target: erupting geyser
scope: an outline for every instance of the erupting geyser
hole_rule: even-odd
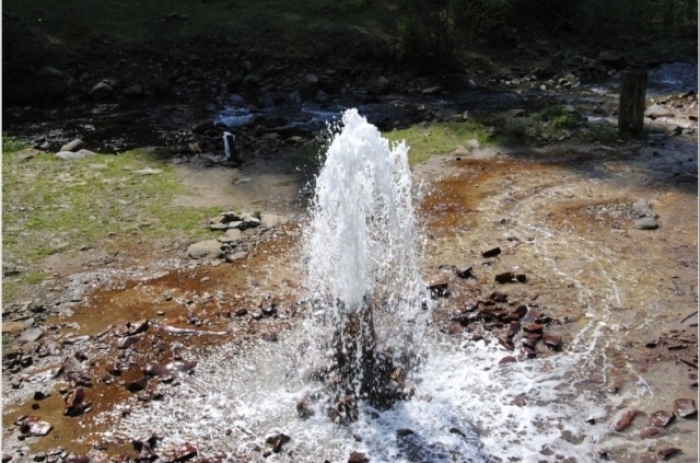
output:
[[[344,112],[341,131],[334,135],[327,151],[325,163],[317,178],[310,226],[305,237],[305,253],[307,258],[309,298],[314,308],[313,324],[323,327],[312,336],[322,354],[322,366],[313,368],[312,376],[325,384],[325,400],[321,401],[332,418],[342,423],[357,419],[359,399],[380,409],[410,394],[404,381],[413,354],[406,351],[407,341],[415,342],[428,315],[423,305],[424,289],[418,270],[418,237],[411,197],[412,183],[407,156],[408,148],[404,142],[392,146],[355,108]],[[379,320],[383,321],[381,329],[377,330]]]

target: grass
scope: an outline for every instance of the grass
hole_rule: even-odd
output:
[[[3,180],[2,212],[3,228],[2,242],[4,263],[20,266],[24,269],[17,278],[3,278],[5,296],[22,293],[22,284],[33,286],[43,281],[41,260],[51,255],[74,256],[86,248],[110,253],[139,242],[195,240],[210,236],[204,220],[221,212],[221,208],[194,208],[169,206],[175,194],[187,194],[170,165],[157,159],[149,151],[137,150],[118,155],[103,155],[76,161],[64,161],[45,153],[28,160],[22,160],[21,151],[8,149],[2,156]],[[161,172],[149,175],[138,172],[150,168]],[[11,141],[3,139],[3,146],[13,146]]]
[[[405,139],[410,148],[409,155],[409,162],[411,166],[425,161],[433,155],[453,152],[458,145],[464,145],[469,139],[477,139],[482,146],[491,144],[488,135],[488,127],[472,120],[460,122],[448,122],[429,124],[417,124],[405,129],[389,131],[382,135],[394,143]]]

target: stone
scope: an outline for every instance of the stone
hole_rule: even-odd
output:
[[[80,139],[75,139],[65,144],[61,147],[59,151],[63,152],[64,151],[72,152],[77,151],[81,149],[85,146],[85,143]]]
[[[488,258],[498,256],[501,252],[501,251],[500,247],[496,247],[482,252],[482,257]]]
[[[44,334],[43,330],[39,328],[30,328],[22,332],[20,336],[20,341],[25,342],[32,342],[36,341],[41,338]]]
[[[108,98],[114,94],[114,82],[107,80],[102,80],[93,86],[91,90],[88,93],[89,97],[95,100],[99,100]]]
[[[127,97],[138,97],[143,96],[143,87],[139,84],[134,84],[129,86],[122,91],[122,94]]]
[[[548,347],[552,349],[557,350],[561,348],[561,337],[557,335],[548,334],[544,334],[542,339],[543,339],[544,344]]]
[[[358,452],[354,451],[356,452],[351,452],[350,457],[349,455],[348,463],[370,463],[371,460],[367,456],[367,455],[361,452]]]
[[[205,119],[195,124],[192,128],[192,132],[197,133],[203,133],[211,129],[214,129],[215,127],[214,121],[211,119]]]
[[[260,219],[261,225],[268,228],[273,228],[277,226],[281,223],[285,221],[285,218],[279,215],[272,214],[266,213],[262,213]]]
[[[607,51],[602,51],[598,56],[598,61],[607,67],[610,67],[616,69],[623,69],[627,64],[626,58],[623,54],[612,50]]]
[[[681,452],[681,449],[673,447],[668,447],[670,448],[665,448],[658,451],[657,453],[662,460],[667,460],[674,456],[675,455]]]
[[[230,254],[226,255],[226,260],[231,263],[233,263],[244,260],[248,257],[248,253],[244,251],[243,251],[232,254]]]
[[[261,222],[261,221],[258,217],[252,216],[246,216],[243,220],[243,224],[244,228],[254,228],[259,226]]]
[[[649,217],[658,218],[658,214],[653,211],[645,200],[641,199],[633,204],[632,208],[634,217],[639,218]]]
[[[303,99],[312,99],[316,94],[318,90],[319,86],[319,80],[317,74],[309,74],[305,76],[303,81],[297,90]]]
[[[266,438],[266,443],[271,446],[274,453],[279,453],[281,450],[283,445],[291,441],[290,437],[282,433],[278,433],[271,435]]]
[[[653,105],[646,109],[644,113],[644,116],[649,118],[654,119],[662,117],[674,117],[674,113],[668,109],[662,106],[657,104],[653,104]]]
[[[654,438],[658,437],[664,433],[662,430],[657,427],[649,427],[644,429],[639,432],[638,436],[643,439]]]
[[[217,238],[217,241],[224,243],[235,243],[239,241],[242,237],[242,233],[240,229],[234,228],[232,229],[227,229],[225,233]]]
[[[617,432],[621,432],[628,428],[632,423],[634,419],[639,413],[637,410],[627,410],[622,416],[614,425],[614,430]]]
[[[187,255],[195,259],[206,258],[217,258],[223,256],[222,243],[215,239],[207,240],[191,244],[187,250]]]
[[[85,149],[81,149],[77,152],[67,151],[60,151],[54,155],[57,157],[64,160],[78,160],[87,158],[97,156],[97,153]]]
[[[425,95],[435,95],[441,93],[442,89],[441,85],[436,85],[423,89],[421,93]]]
[[[472,272],[472,266],[466,266],[462,267],[459,267],[455,269],[456,276],[463,279],[475,278]]]
[[[66,75],[61,71],[49,65],[45,65],[36,70],[36,76],[38,77],[48,79],[62,78]]]
[[[515,357],[511,356],[505,356],[497,363],[500,365],[504,365],[512,363],[517,362],[517,359]]]
[[[467,140],[465,144],[466,148],[472,151],[481,149],[481,145],[477,139],[469,139],[471,140]]]
[[[389,89],[390,83],[388,79],[384,76],[379,76],[370,86],[370,91],[375,94],[380,95],[386,94]]]
[[[496,275],[495,277],[495,281],[501,284],[503,284],[508,283],[513,281],[515,277],[514,273],[510,271],[506,272],[504,272]]]
[[[663,410],[655,412],[651,414],[650,421],[653,426],[661,427],[665,427],[669,425],[673,420],[675,416],[672,412]]]
[[[654,230],[658,228],[658,224],[657,220],[652,217],[643,217],[645,218],[638,219],[634,221],[634,228],[638,230]]]
[[[20,432],[25,435],[30,436],[36,436],[38,437],[45,436],[52,430],[52,426],[48,422],[40,420],[40,418],[36,416],[22,416],[15,421],[15,425],[20,426]]]
[[[679,417],[684,418],[688,418],[693,416],[697,414],[697,411],[694,399],[680,398],[674,401],[674,406],[675,412]]]
[[[13,321],[15,322],[2,322],[2,334],[7,334],[12,335],[17,334],[21,332],[25,329],[25,322]]]

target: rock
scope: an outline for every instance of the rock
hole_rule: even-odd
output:
[[[552,349],[557,350],[561,348],[561,337],[557,335],[548,334],[544,334],[542,339],[543,339],[544,344],[548,347]]]
[[[218,240],[215,239],[211,240],[207,240],[195,243],[189,246],[187,250],[187,255],[195,259],[204,258],[217,258],[223,255],[221,244]]]
[[[472,272],[472,266],[467,266],[469,267],[463,266],[465,267],[459,267],[455,269],[456,276],[463,279],[475,278]]]
[[[86,412],[90,405],[90,402],[84,401],[85,396],[85,392],[83,388],[78,387],[78,388],[72,390],[64,397],[65,407],[63,414],[66,416],[74,417],[79,416]]]
[[[281,450],[283,445],[291,441],[290,437],[282,433],[276,433],[266,438],[266,443],[271,446],[274,453],[279,453]]]
[[[621,432],[628,428],[631,424],[634,419],[639,413],[637,410],[629,410],[624,413],[620,419],[618,420],[614,426],[614,430],[617,432]]]
[[[248,253],[244,251],[243,251],[232,254],[230,254],[226,255],[226,260],[231,263],[233,263],[244,260],[248,257]]]
[[[447,276],[443,275],[436,275],[429,279],[426,285],[430,292],[433,297],[437,297],[446,295],[448,287],[449,280]]]
[[[494,257],[500,254],[502,252],[501,251],[500,247],[496,247],[482,252],[482,256],[486,258]]]
[[[66,77],[63,72],[49,65],[45,65],[41,67],[36,71],[36,76],[42,78],[49,79],[53,79]]]
[[[645,439],[658,437],[664,433],[662,430],[657,427],[649,427],[640,431],[638,435],[640,438]]]
[[[466,148],[472,151],[481,149],[481,145],[477,139],[469,139],[471,140],[467,140],[465,144]]]
[[[634,217],[639,218],[650,217],[654,218],[658,218],[658,214],[653,211],[645,200],[641,199],[633,204],[632,208]]]
[[[652,413],[650,420],[651,424],[658,427],[664,427],[668,425],[672,422],[675,417],[673,413],[669,411],[662,410]]]
[[[59,151],[63,152],[64,151],[72,152],[75,151],[79,150],[85,146],[85,143],[80,139],[75,139],[68,143],[67,143],[61,147]]]
[[[127,97],[138,97],[143,96],[143,87],[139,84],[134,84],[129,86],[122,91],[122,94]]]
[[[214,120],[210,119],[205,119],[195,124],[192,128],[192,132],[197,133],[204,133],[209,130],[215,128]]]
[[[145,389],[147,385],[149,380],[149,376],[144,376],[141,378],[127,383],[126,388],[129,392],[136,393],[134,392],[139,392]]]
[[[421,93],[425,95],[435,95],[441,93],[442,89],[441,85],[436,85],[423,89]]]
[[[653,105],[646,109],[644,113],[644,116],[649,118],[654,119],[662,117],[674,117],[674,113],[668,109],[665,108],[657,104],[653,104]]]
[[[221,236],[217,237],[217,240],[222,243],[235,243],[239,241],[242,237],[242,233],[240,229],[235,228],[233,229],[227,229],[225,233]]]
[[[243,224],[244,228],[255,228],[259,226],[261,222],[261,221],[258,217],[252,216],[246,216],[243,220]]]
[[[370,463],[370,459],[364,453],[360,452],[351,452],[350,457],[349,455],[348,463]]]
[[[386,94],[389,88],[390,83],[388,79],[384,76],[379,76],[370,86],[370,91],[375,94],[380,95]]]
[[[2,334],[7,334],[12,335],[17,334],[21,332],[25,329],[25,322],[14,321],[16,322],[2,322]]]
[[[56,157],[65,160],[75,160],[84,159],[88,157],[92,157],[97,156],[97,153],[84,149],[82,149],[76,152],[68,151],[61,151],[55,154]]]
[[[281,216],[273,214],[263,213],[260,218],[261,224],[265,227],[269,228],[273,228],[285,221],[285,218]]]
[[[198,454],[198,449],[190,443],[186,443],[181,446],[172,450],[161,452],[158,459],[164,463],[178,463],[183,462],[190,459],[194,457]]]
[[[508,111],[507,111],[506,115],[513,118],[521,117],[525,117],[527,112],[523,109],[513,109]]]
[[[506,272],[504,272],[496,275],[495,277],[495,281],[501,284],[503,284],[508,283],[513,281],[515,277],[514,273],[510,271]]]
[[[40,418],[36,416],[22,416],[15,421],[14,424],[20,426],[20,432],[25,435],[32,436],[39,436],[37,437],[46,436],[51,431],[52,427],[48,422],[40,420]]]
[[[318,90],[319,86],[319,80],[316,74],[309,74],[305,76],[303,81],[298,89],[299,93],[303,99],[312,99],[316,94]]]
[[[470,154],[471,152],[468,148],[462,145],[457,145],[455,149],[451,154],[455,156],[466,156]]]
[[[39,328],[29,328],[23,332],[20,336],[20,341],[25,342],[32,342],[36,341],[41,338],[44,334],[43,330]]]
[[[102,81],[94,85],[88,93],[89,97],[95,100],[105,99],[113,95],[114,91],[114,82],[107,80],[102,80]]]
[[[602,51],[598,57],[598,61],[606,67],[610,67],[616,69],[623,69],[627,64],[626,59],[623,54],[616,51],[609,50],[611,51]]]
[[[675,455],[681,452],[681,449],[673,447],[668,447],[670,448],[665,448],[658,451],[657,453],[662,460],[667,460],[674,456]]]
[[[505,356],[497,363],[500,365],[504,365],[512,363],[517,362],[516,358],[512,356]]]
[[[634,221],[634,228],[640,230],[654,230],[658,228],[658,222],[652,217],[643,217],[645,218],[638,219]]]
[[[674,408],[677,415],[682,418],[688,418],[693,416],[697,414],[697,411],[694,399],[680,398],[674,401]]]

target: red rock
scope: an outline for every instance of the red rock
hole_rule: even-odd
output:
[[[274,453],[279,453],[281,450],[283,445],[291,441],[290,437],[282,433],[279,433],[274,435],[267,437],[266,442],[267,444],[271,445],[272,449]]]
[[[544,334],[543,339],[544,344],[549,348],[557,350],[561,348],[561,337],[557,335],[548,334]]]
[[[505,356],[497,363],[500,365],[504,365],[512,363],[517,362],[516,358],[512,356]]]
[[[64,398],[65,404],[64,415],[73,417],[81,415],[88,409],[91,403],[84,400],[85,398],[85,392],[83,388],[77,388],[70,391]]]
[[[544,326],[538,323],[522,323],[522,326],[523,330],[529,333],[542,333]]]
[[[629,410],[624,413],[622,417],[615,423],[614,430],[617,432],[621,432],[628,428],[632,423],[632,422],[639,412],[636,410]]]
[[[644,429],[639,432],[639,437],[643,439],[650,438],[658,437],[664,433],[662,430],[657,427],[649,427]]]
[[[534,358],[536,357],[536,353],[535,349],[525,346],[523,346],[523,351],[527,356],[529,358]]]
[[[676,416],[671,412],[662,410],[652,413],[650,420],[652,425],[659,427],[664,427],[670,424]]]
[[[686,418],[691,417],[697,414],[697,411],[694,399],[679,398],[674,401],[674,408],[677,415],[682,418]]]
[[[522,338],[522,344],[527,347],[534,349],[536,345],[537,342],[541,339],[541,335],[537,334],[530,334],[527,336]]]

